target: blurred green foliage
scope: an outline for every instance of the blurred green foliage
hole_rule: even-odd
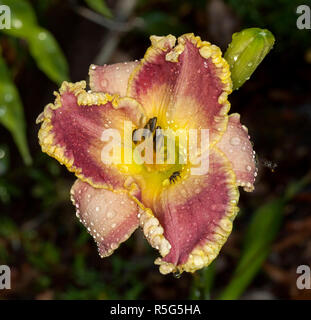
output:
[[[234,270],[232,278],[229,284],[224,289],[219,298],[222,299],[238,299],[243,293],[247,287],[259,271],[263,263],[266,259],[270,251],[272,243],[278,233],[281,223],[283,215],[285,203],[286,203],[284,198],[279,198],[264,205],[256,210],[252,216],[249,226],[244,237],[244,247],[236,269]]]
[[[27,146],[26,133],[26,125],[24,117],[23,107],[19,95],[18,91],[13,82],[9,71],[2,57],[0,55],[0,123],[6,127],[11,133],[21,153],[26,164],[31,164],[31,157]]]
[[[177,35],[185,33],[190,29],[187,25],[180,23],[175,15],[171,15],[165,12],[157,11],[152,11],[151,13],[147,13],[141,17],[145,20],[144,32],[149,35],[156,34],[154,35],[159,35],[172,34]]]
[[[197,300],[207,300],[211,299],[211,292],[215,277],[215,261],[214,261],[207,267],[197,271],[193,276],[193,281],[190,293],[190,299]]]
[[[106,4],[105,0],[85,0],[85,1],[90,8],[106,17],[111,18],[113,17],[112,13],[108,6]]]
[[[0,0],[0,4],[6,5],[10,7],[12,15],[12,28],[8,29],[4,29],[1,31],[11,36],[20,38],[28,42],[30,51],[38,66],[50,79],[60,85],[65,80],[69,80],[68,66],[64,55],[57,42],[50,32],[42,28],[38,25],[35,13],[28,1],[24,0],[14,1],[16,0]]]
[[[0,5],[6,5],[10,7],[12,16],[12,28],[0,30],[5,34],[22,39],[27,41],[30,52],[40,69],[53,81],[60,85],[62,81],[69,80],[68,66],[65,58],[57,42],[50,32],[40,27],[37,23],[36,15],[30,4],[25,0],[0,0]],[[26,165],[31,164],[31,159],[26,139],[26,127],[22,103],[17,90],[14,84],[9,71],[5,64],[5,60],[0,57],[0,122],[11,132],[23,158]]]

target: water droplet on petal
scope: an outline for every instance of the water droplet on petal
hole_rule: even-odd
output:
[[[239,137],[232,137],[230,140],[230,144],[235,146],[239,145],[241,140],[240,139]]]
[[[113,215],[113,213],[112,212],[108,212],[107,214],[107,218],[111,218]]]
[[[105,78],[101,80],[101,86],[102,88],[106,88],[108,84],[108,80]]]

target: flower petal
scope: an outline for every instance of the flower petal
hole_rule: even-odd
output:
[[[160,266],[160,272],[164,274],[171,272],[192,272],[210,264],[217,255],[232,230],[232,222],[238,210],[236,206],[238,201],[239,195],[231,165],[221,151],[213,148],[209,157],[209,170],[207,174],[198,176],[190,175],[184,178],[182,177],[173,184],[168,184],[155,199],[152,206],[153,214],[150,209],[141,214],[140,220],[147,238],[153,247],[167,247],[163,252],[159,251],[164,258],[155,260]],[[169,246],[160,238],[161,232],[157,232],[160,225],[164,230],[163,235]]]
[[[60,89],[60,93],[56,93],[56,99],[54,104],[47,105],[43,113],[38,118],[38,122],[43,122],[39,134],[39,141],[44,152],[57,159],[60,163],[65,164],[70,171],[75,172],[76,176],[96,187],[115,188],[123,188],[128,176],[121,174],[119,168],[113,164],[105,164],[102,160],[102,150],[110,141],[106,142],[102,141],[102,135],[104,130],[109,128],[118,129],[121,136],[123,138],[124,124],[124,120],[129,120],[135,125],[139,125],[143,121],[143,116],[142,111],[139,105],[135,100],[128,98],[117,99],[117,97],[101,93],[87,93],[84,89],[86,85],[84,81],[74,84],[64,82]]]
[[[210,140],[212,144],[219,140],[226,128],[227,116],[230,106],[227,97],[231,90],[232,85],[228,63],[221,56],[221,52],[219,48],[191,34],[186,34],[178,38],[178,45],[174,47],[176,39],[170,35],[166,37],[151,36],[152,45],[147,51],[140,65],[131,75],[127,95],[133,97],[142,104],[149,119],[156,115],[162,127],[174,124],[180,128],[204,128],[210,130]]]
[[[121,96],[125,96],[126,94],[128,83],[129,78],[134,69],[140,64],[137,60],[132,62],[116,63],[116,64],[100,66],[95,65],[91,65],[89,71],[90,83],[90,87],[92,91],[99,92],[106,92],[112,94],[118,94]]]
[[[217,145],[220,150],[224,152],[227,157],[232,163],[233,169],[236,175],[237,185],[244,187],[244,190],[249,192],[253,191],[255,178],[257,174],[257,170],[255,162],[255,153],[253,150],[251,142],[249,138],[248,131],[246,127],[241,125],[240,120],[240,115],[236,113],[230,115],[227,129],[225,133]]]
[[[78,179],[74,184],[71,190],[71,199],[76,208],[76,215],[84,225],[97,243],[100,256],[105,257],[111,255],[116,248],[123,242],[127,240],[139,225],[138,210],[138,206],[134,201],[130,199],[126,191],[115,192],[104,189],[97,189]]]

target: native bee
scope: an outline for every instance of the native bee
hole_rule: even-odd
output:
[[[175,171],[175,173],[174,171],[170,177],[169,176],[169,181],[171,184],[176,182],[177,178],[180,177],[180,173],[179,171]]]

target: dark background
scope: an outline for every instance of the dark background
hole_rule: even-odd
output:
[[[243,251],[247,232],[255,213],[260,209],[272,216],[280,214],[280,227],[274,227],[268,222],[265,231],[256,236],[259,243],[266,235],[276,233],[266,249],[269,253],[245,286],[235,298],[258,299],[311,299],[311,290],[296,289],[297,266],[304,264],[311,265],[311,188],[306,179],[310,173],[311,113],[311,30],[298,30],[296,9],[299,4],[311,5],[310,1],[272,0],[198,0],[192,1],[138,0],[127,18],[119,15],[130,1],[106,1],[114,16],[115,25],[127,30],[120,31],[105,27],[107,19],[102,17],[102,25],[82,16],[80,8],[87,8],[84,1],[31,1],[41,26],[53,32],[69,63],[71,82],[87,79],[88,68],[91,63],[111,63],[140,59],[149,45],[149,35],[181,34],[190,31],[218,45],[225,51],[233,33],[247,27],[267,28],[275,35],[276,45],[244,86],[230,95],[231,111],[240,113],[242,122],[248,127],[258,158],[259,171],[254,192],[249,194],[241,190],[240,209],[232,234],[212,267],[193,274],[184,274],[179,278],[161,275],[153,262],[158,253],[151,249],[139,230],[108,259],[100,259],[93,241],[76,219],[74,209],[69,199],[69,191],[75,177],[55,161],[42,153],[38,144],[36,118],[46,104],[54,100],[52,93],[58,88],[36,66],[27,49],[27,42],[12,43],[10,36],[0,35],[0,44],[4,57],[13,73],[23,103],[27,126],[27,138],[33,160],[31,167],[24,165],[9,132],[0,126],[0,146],[6,155],[1,158],[0,189],[0,264],[10,265],[12,273],[12,290],[0,290],[0,299],[161,299],[218,298],[230,282]],[[302,181],[306,182],[287,200],[286,193],[292,184],[297,185]],[[282,201],[281,209],[269,208],[270,201]]]

